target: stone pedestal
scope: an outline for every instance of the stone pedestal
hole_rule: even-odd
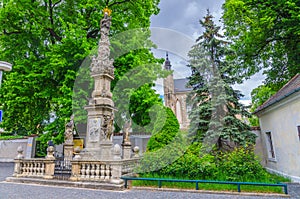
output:
[[[131,143],[129,142],[124,142],[122,145],[122,155],[123,159],[130,159],[131,157]]]
[[[68,160],[72,160],[74,148],[74,144],[64,144],[63,152],[64,156],[64,158]]]
[[[109,160],[113,159],[112,151],[113,149],[113,143],[110,141],[104,141],[100,143],[101,151],[100,159],[103,160]]]
[[[111,151],[113,146],[111,139],[111,130],[109,124],[113,118],[112,114],[113,110],[112,104],[104,105],[104,101],[102,101],[102,105],[96,104],[92,104],[96,101],[93,101],[92,103],[85,107],[88,113],[87,130],[85,148],[81,154],[83,159],[96,160],[104,160],[111,159],[112,155]],[[101,100],[97,102],[101,103]]]

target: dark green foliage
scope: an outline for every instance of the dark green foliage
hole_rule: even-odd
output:
[[[170,108],[165,107],[161,105],[153,107],[150,112],[150,119],[155,122],[148,125],[148,129],[152,129],[152,135],[147,145],[147,151],[143,155],[143,157],[136,171],[138,173],[147,173],[159,171],[161,169],[166,167],[171,164],[184,154],[186,150],[190,144],[190,141],[187,136],[187,132],[179,131],[179,124],[174,114]]]
[[[270,174],[266,172],[265,168],[261,165],[258,158],[254,153],[253,147],[248,148],[240,147],[239,148],[235,148],[232,152],[220,153],[216,155],[217,160],[216,163],[218,166],[218,171],[219,179],[231,181],[265,181],[272,177]]]
[[[14,1],[4,1],[0,6],[0,60],[8,61],[13,64],[13,71],[5,73],[0,93],[0,103],[5,113],[5,117],[1,125],[6,131],[12,132],[22,135],[37,134],[42,135],[44,144],[51,138],[56,143],[61,143],[63,139],[64,126],[72,113],[72,101],[74,82],[83,61],[96,47],[100,38],[99,23],[103,16],[102,9],[107,6],[113,10],[112,19],[111,36],[136,28],[143,28],[147,29],[150,25],[150,15],[158,13],[158,0],[114,1],[93,0],[89,1],[84,0],[66,1],[47,1],[16,0]],[[131,33],[131,38],[126,45],[136,45],[136,47],[114,57],[116,61],[116,71],[122,71],[146,63],[158,63],[149,50],[153,45],[149,39],[149,33],[144,31],[148,34],[143,34],[143,40],[138,40],[136,36]],[[116,72],[116,79],[118,79],[122,72]],[[115,44],[113,52],[119,51]],[[77,108],[81,106],[85,103],[78,103]],[[120,42],[118,46],[126,46]],[[133,43],[134,39],[140,42]],[[78,120],[82,120],[82,114]],[[138,52],[133,52],[136,48]]]
[[[289,180],[268,173],[260,163],[259,158],[255,155],[253,147],[238,147],[230,152],[225,152],[215,151],[211,153],[203,153],[203,146],[200,142],[195,142],[189,146],[183,155],[179,157],[172,163],[150,173],[141,173],[142,176],[149,176],[183,179],[217,180],[222,181],[258,182],[270,182],[275,183],[279,181],[287,181]]]
[[[230,150],[239,145],[244,145],[248,143],[254,143],[255,139],[255,135],[250,132],[250,127],[241,120],[237,118],[238,114],[241,118],[250,116],[244,107],[238,100],[243,96],[237,91],[232,88],[233,84],[240,82],[240,77],[234,74],[233,68],[236,66],[233,63],[226,58],[233,53],[228,49],[228,43],[219,32],[220,27],[216,26],[212,20],[213,16],[208,12],[203,21],[200,21],[201,26],[205,29],[204,33],[197,39],[197,43],[194,45],[189,53],[190,61],[190,67],[192,71],[192,75],[189,79],[189,86],[193,87],[193,91],[190,95],[190,105],[192,109],[189,115],[191,122],[189,133],[194,136],[195,140],[203,142],[207,146],[206,150],[211,150],[214,144],[218,149],[225,150]]]
[[[252,90],[251,95],[252,103],[250,111],[253,113],[256,109],[266,101],[274,94],[277,92],[272,89],[273,88],[266,86],[268,85],[261,85],[256,88]],[[249,120],[251,125],[254,126],[259,126],[259,121],[257,116],[253,115],[252,116]]]
[[[300,71],[300,42],[299,38],[300,28],[300,20],[299,16],[300,8],[300,0],[267,0],[263,1],[259,0],[226,0],[223,6],[223,21],[227,36],[234,41],[230,47],[237,53],[231,58],[238,62],[238,67],[235,68],[236,72],[242,76],[248,78],[260,70],[263,69],[267,77],[266,82],[273,90],[277,91],[290,79]]]
[[[214,179],[217,170],[215,162],[215,157],[210,154],[206,153],[201,155],[201,158],[199,155],[203,150],[202,145],[198,142],[194,142],[194,143],[190,145],[183,155],[171,164],[167,166],[156,172],[156,174],[160,175],[171,176],[175,178],[198,179]]]
[[[115,112],[115,120],[118,128],[122,128],[124,124],[124,117],[127,119],[131,118],[133,121],[132,127],[134,132],[146,132],[150,133],[153,129],[146,127],[151,123],[153,123],[149,115],[152,107],[156,105],[162,105],[162,101],[159,96],[152,87],[154,86],[154,81],[160,77],[164,77],[168,74],[162,69],[161,64],[162,60],[154,58],[153,54],[147,49],[139,49],[126,54],[117,59],[114,64],[115,68],[115,79],[112,83],[113,95],[113,100],[118,111]]]
[[[143,127],[150,124],[151,120],[150,115],[150,111],[153,106],[158,105],[162,105],[162,100],[156,92],[152,87],[154,85],[148,84],[146,84],[139,88],[135,91],[133,93],[130,97],[130,102],[129,111],[132,116],[132,119],[134,124],[132,128],[133,128],[133,132],[139,132],[147,130],[143,128]]]
[[[167,107],[163,107],[162,111],[161,112],[156,119],[156,122],[153,130],[152,135],[148,142],[147,147],[147,151],[151,152],[160,149],[164,147],[173,141],[177,135],[179,131],[179,125],[178,121],[176,117],[171,109]]]

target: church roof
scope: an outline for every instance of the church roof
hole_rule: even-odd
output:
[[[180,92],[188,92],[192,90],[192,88],[187,87],[188,79],[186,78],[182,78],[184,79],[174,79],[174,91],[175,93]]]
[[[281,88],[277,93],[272,96],[264,103],[256,109],[255,113],[259,112],[274,104],[279,102],[289,96],[295,93],[300,91],[300,74],[295,75],[290,81]]]

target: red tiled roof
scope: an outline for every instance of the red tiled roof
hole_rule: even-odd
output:
[[[295,76],[286,84],[275,94],[269,98],[269,99],[256,109],[255,113],[259,112],[276,103],[282,100],[292,94],[300,91],[300,74],[298,74]]]

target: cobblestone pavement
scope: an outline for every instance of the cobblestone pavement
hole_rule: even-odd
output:
[[[202,193],[182,192],[159,191],[139,190],[115,191],[108,191],[88,189],[72,188],[50,186],[38,185],[21,184],[13,183],[8,183],[4,181],[7,176],[11,176],[13,171],[13,164],[9,163],[0,163],[0,199],[57,199],[55,198],[72,199],[76,198],[83,199],[93,199],[97,198],[104,199],[128,199],[126,198],[135,199],[187,199],[199,199],[203,198],[208,199],[236,199],[240,198],[245,199],[272,198],[286,198],[284,197],[272,197],[254,196],[250,196],[219,194],[206,194]],[[291,198],[300,198],[300,185],[296,184],[291,184],[288,188],[289,193],[291,196]]]

